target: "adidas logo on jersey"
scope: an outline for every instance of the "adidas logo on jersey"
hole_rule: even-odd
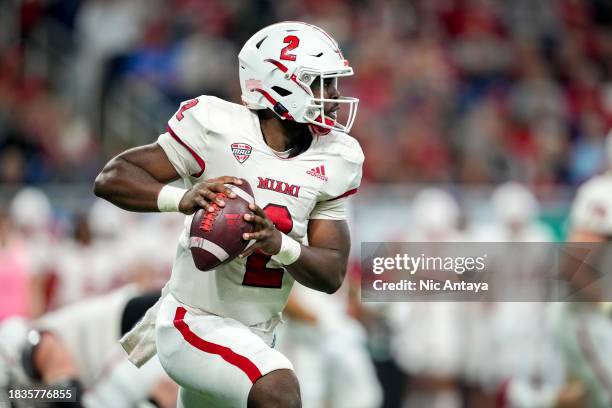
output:
[[[306,172],[307,174],[320,179],[324,181],[328,181],[328,177],[325,174],[325,169],[324,164],[320,166],[316,167]]]

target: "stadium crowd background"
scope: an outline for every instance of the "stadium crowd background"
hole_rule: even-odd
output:
[[[154,286],[167,278],[180,216],[129,216],[94,201],[90,186],[104,162],[127,147],[154,142],[181,101],[203,93],[240,101],[236,55],[242,44],[256,30],[275,21],[302,20],[324,27],[338,40],[357,75],[340,83],[340,92],[361,99],[353,134],[360,142],[366,156],[362,192],[354,198],[354,246],[365,240],[409,239],[417,222],[436,224],[436,228],[469,231],[474,224],[495,222],[510,201],[490,198],[496,186],[508,181],[521,182],[534,196],[520,192],[513,196],[524,208],[522,214],[529,222],[544,221],[555,233],[547,239],[563,239],[572,194],[580,183],[608,166],[604,140],[612,121],[612,3],[604,0],[487,0],[355,1],[335,0],[241,1],[201,0],[9,0],[0,3],[0,269],[0,279],[19,270],[32,278],[27,288],[6,280],[0,288],[0,320],[12,314],[36,315],[95,293],[102,293],[131,280]],[[379,338],[370,339],[375,357],[383,360]],[[453,195],[431,190],[423,190],[425,185],[439,186]],[[431,239],[448,239],[436,229]],[[372,213],[381,221],[371,225]],[[134,242],[148,241],[136,250]],[[21,190],[32,185],[41,190]],[[152,252],[161,258],[146,259]]]
[[[232,67],[241,44],[258,28],[276,21],[301,18],[325,27],[336,36],[358,75],[342,84],[342,92],[361,98],[361,109],[354,130],[368,157],[364,177],[367,182],[431,182],[494,183],[514,178],[535,185],[576,184],[600,169],[603,161],[603,137],[612,120],[611,42],[609,2],[568,0],[550,1],[437,0],[431,1],[251,1],[112,1],[3,1],[1,80],[3,168],[0,177],[6,183],[91,180],[103,160],[125,146],[152,139],[179,102],[201,92],[239,101],[239,87]]]

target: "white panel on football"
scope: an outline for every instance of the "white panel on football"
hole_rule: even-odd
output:
[[[222,262],[228,259],[229,255],[223,248],[212,242],[203,238],[199,237],[190,237],[190,248],[196,247],[204,250],[212,254],[216,257]]]
[[[243,190],[238,186],[234,185],[226,184],[227,187],[231,190],[239,197],[246,201],[250,204],[254,204],[254,198],[249,194]]]

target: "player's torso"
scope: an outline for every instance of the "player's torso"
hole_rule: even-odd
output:
[[[282,231],[301,241],[306,231],[306,223],[310,213],[314,207],[321,188],[327,179],[327,175],[319,173],[325,169],[323,158],[315,152],[306,152],[296,158],[282,159],[276,156],[263,141],[255,139],[256,134],[225,134],[214,138],[214,155],[207,160],[206,170],[201,179],[207,179],[227,175],[245,178],[251,185],[256,203],[272,218],[276,222],[288,222],[290,216],[292,229],[283,224]]]
[[[316,149],[316,139],[309,150],[291,159],[281,159],[265,144],[255,116],[247,112],[235,118],[237,126],[218,126],[207,130],[208,151],[202,153],[207,166],[200,177],[187,180],[187,185],[222,176],[235,176],[247,180],[252,188],[256,204],[260,206],[280,231],[301,242],[305,242],[309,216],[315,205],[322,189],[328,180],[325,163],[325,153]],[[181,301],[209,312],[235,318],[248,324],[258,323],[281,311],[285,304],[294,279],[267,255],[254,254],[245,259],[237,259],[213,271],[203,272],[196,270],[184,245],[181,253],[180,247],[171,285],[175,296]],[[196,289],[184,290],[187,285]],[[179,275],[183,282],[178,284]]]

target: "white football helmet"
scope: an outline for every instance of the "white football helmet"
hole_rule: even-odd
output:
[[[539,204],[533,193],[524,185],[517,182],[506,182],[494,190],[491,199],[493,210],[497,219],[504,224],[518,223],[523,225],[531,222],[538,217],[540,210]]]
[[[301,123],[311,123],[311,131],[317,134],[329,133],[331,129],[348,133],[354,121],[359,100],[351,97],[340,97],[336,99],[324,99],[324,79],[332,78],[337,88],[337,78],[353,75],[353,70],[348,64],[334,39],[321,28],[302,22],[281,22],[267,27],[254,34],[245,44],[239,54],[239,74],[243,102],[248,108],[256,110],[270,109],[281,118]],[[334,115],[325,115],[324,106],[326,102],[348,105],[348,116],[344,124],[339,123]],[[320,82],[320,95],[314,95],[310,87],[317,77]]]

